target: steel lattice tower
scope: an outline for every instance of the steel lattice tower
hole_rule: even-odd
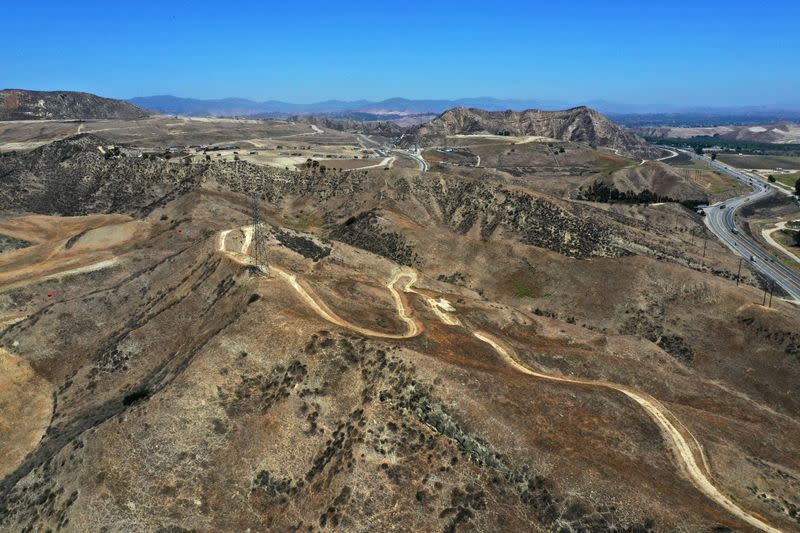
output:
[[[266,237],[261,219],[257,196],[254,190],[251,197],[251,211],[252,239],[250,247],[250,253],[251,263],[264,273],[269,274],[268,257],[266,241]],[[239,168],[239,162],[234,163],[238,182]]]
[[[252,198],[252,226],[253,230],[252,241],[250,250],[251,260],[252,264],[264,272],[269,274],[268,258],[266,240],[266,236],[264,232],[264,228],[260,216],[260,212],[255,194]]]

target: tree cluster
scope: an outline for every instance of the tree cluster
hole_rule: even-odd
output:
[[[596,181],[585,190],[581,189],[579,199],[598,202],[611,203],[646,204],[664,202],[679,203],[691,209],[695,209],[699,205],[707,202],[707,199],[696,199],[680,200],[658,194],[646,189],[640,192],[626,191],[621,191],[616,188],[602,181]]]

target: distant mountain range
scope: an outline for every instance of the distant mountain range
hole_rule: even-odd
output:
[[[380,101],[357,100],[353,101],[330,100],[306,104],[291,103],[273,100],[261,102],[239,98],[230,98],[205,100],[163,95],[131,98],[128,102],[142,108],[161,113],[194,116],[265,116],[318,114],[366,113],[372,115],[391,115],[398,116],[420,114],[437,114],[454,107],[474,107],[489,110],[524,109],[530,108],[551,109],[563,108],[563,103],[537,100],[504,100],[487,97],[469,98],[450,100],[414,100],[402,98],[393,98]]]
[[[357,100],[352,101],[332,100],[306,104],[291,103],[274,100],[259,102],[242,98],[229,98],[209,100],[176,97],[168,95],[131,98],[127,101],[101,97],[88,93],[68,91],[34,91],[18,89],[0,90],[0,120],[85,119],[127,119],[142,118],[154,113],[199,117],[230,116],[254,118],[279,118],[300,120],[304,117],[317,117],[313,120],[333,119],[338,122],[360,122],[368,129],[374,128],[370,124],[381,122],[380,128],[406,127],[428,122],[445,111],[457,108],[480,109],[486,111],[523,111],[527,110],[554,111],[586,106],[604,114],[617,123],[630,128],[679,127],[712,127],[730,125],[752,125],[800,123],[800,107],[783,109],[769,106],[709,107],[644,106],[620,104],[603,100],[594,100],[573,106],[568,102],[526,99],[501,99],[489,97],[417,100],[402,98],[393,98],[379,101]]]
[[[184,98],[168,95],[134,97],[128,100],[133,105],[159,113],[192,116],[230,116],[275,117],[309,114],[341,115],[347,118],[355,118],[354,113],[362,113],[381,117],[429,114],[437,115],[449,109],[458,107],[475,108],[492,111],[539,109],[544,110],[560,110],[578,106],[586,106],[606,114],[626,115],[647,114],[692,114],[713,116],[740,115],[752,117],[781,116],[794,117],[800,115],[796,108],[783,108],[772,106],[755,106],[725,107],[652,105],[625,104],[603,100],[594,100],[579,102],[533,99],[502,99],[487,97],[452,99],[421,99],[392,98],[379,101],[357,100],[352,101],[332,100],[303,104],[271,100],[260,102],[243,98],[205,99]]]

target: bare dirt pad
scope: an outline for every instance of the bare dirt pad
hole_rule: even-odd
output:
[[[129,217],[121,215],[96,215],[80,217],[62,217],[37,215],[9,219],[0,222],[0,231],[11,236],[32,241],[34,245],[4,254],[0,260],[0,288],[6,289],[14,285],[24,284],[34,280],[103,268],[111,265],[115,257],[114,250],[141,239],[149,233],[148,224],[141,221],[131,221]]]
[[[50,383],[38,376],[25,360],[0,348],[0,479],[12,471],[31,449],[36,446],[47,428],[52,410],[51,387]]]

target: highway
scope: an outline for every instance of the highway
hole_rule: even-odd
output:
[[[423,158],[421,154],[421,150],[407,150],[395,149],[391,151],[414,160],[418,165],[420,171],[425,173],[428,169],[428,165],[424,158]]]
[[[731,176],[749,185],[754,189],[751,193],[716,203],[704,209],[706,225],[719,239],[735,253],[745,258],[754,268],[773,281],[787,292],[792,300],[800,301],[800,275],[777,260],[758,243],[747,237],[735,225],[734,215],[742,206],[762,199],[769,195],[773,189],[781,191],[771,186],[768,182],[760,177],[685,150],[680,151],[711,166],[715,169]]]
[[[362,141],[362,146],[366,147],[363,143],[368,143],[382,148],[382,149],[390,151],[395,154],[412,159],[417,163],[418,167],[421,172],[426,172],[429,168],[427,163],[422,156],[422,152],[420,149],[412,150],[405,150],[397,148],[391,149],[374,140],[365,134],[357,134],[357,137]]]

